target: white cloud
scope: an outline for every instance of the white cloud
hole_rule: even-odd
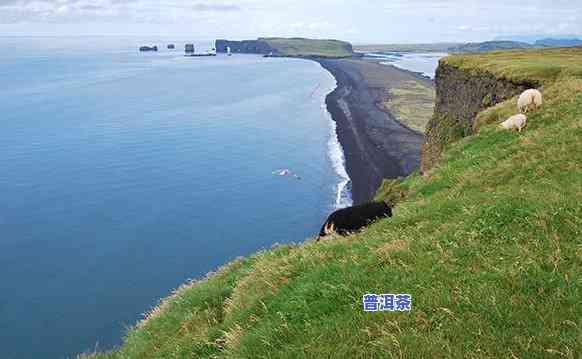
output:
[[[506,0],[269,0],[0,0],[0,33],[71,33],[128,33],[201,34],[205,37],[228,37],[235,38],[273,35],[290,36],[335,37],[360,42],[462,41],[475,41],[491,39],[499,35],[566,32],[582,34],[582,2],[567,0],[530,0],[526,1]]]

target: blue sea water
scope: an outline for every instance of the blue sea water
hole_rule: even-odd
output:
[[[78,353],[96,348],[107,349],[119,344],[127,328],[174,288],[191,278],[199,277],[238,256],[247,255],[274,244],[301,241],[315,234],[328,213],[337,207],[349,204],[349,194],[344,193],[347,177],[332,121],[324,106],[324,98],[335,86],[335,79],[315,62],[244,55],[186,59],[181,50],[185,41],[175,40],[177,51],[166,50],[159,38],[160,53],[138,53],[137,46],[148,43],[139,39],[101,38],[50,38],[0,37],[0,358],[72,358]],[[301,178],[277,175],[284,168]]]

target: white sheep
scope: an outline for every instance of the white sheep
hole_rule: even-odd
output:
[[[539,90],[533,89],[528,89],[521,94],[518,100],[518,110],[522,113],[527,113],[531,109],[535,110],[543,105],[543,99],[542,94]]]
[[[517,129],[520,132],[526,127],[527,123],[527,116],[524,114],[518,114],[511,117],[499,125],[503,128],[509,130]]]

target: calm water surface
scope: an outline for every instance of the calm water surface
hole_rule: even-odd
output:
[[[384,64],[396,66],[402,69],[419,73],[420,73],[434,80],[437,67],[440,59],[448,55],[449,54],[443,53],[402,53],[392,52],[390,53],[374,53],[366,54],[367,57],[384,60]]]
[[[0,258],[0,358],[65,358],[96,347],[106,349],[119,344],[126,327],[135,323],[145,311],[187,279],[198,277],[230,260],[277,243],[300,241],[315,234],[326,215],[335,207],[349,203],[349,198],[337,194],[346,181],[339,149],[330,119],[323,105],[325,95],[335,87],[335,80],[315,62],[241,55],[210,58],[186,58],[181,55],[184,41],[174,40],[179,50],[140,54],[135,48],[147,42],[110,38],[0,38]],[[272,173],[287,168],[302,179]]]

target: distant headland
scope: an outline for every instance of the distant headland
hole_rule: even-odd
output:
[[[231,41],[223,39],[216,40],[216,50],[220,53],[228,53],[229,49],[231,53],[259,54],[276,57],[295,57],[318,58],[346,58],[355,56],[352,45],[348,42],[336,40],[327,40],[299,38],[283,38],[269,37],[267,38],[259,38],[255,40]]]

